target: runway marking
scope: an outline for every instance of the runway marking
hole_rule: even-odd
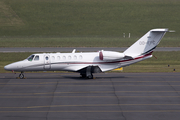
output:
[[[114,96],[0,96],[0,98],[114,98]],[[166,97],[175,98],[179,98],[180,96],[118,96],[116,97],[123,98],[141,98],[139,97],[144,98],[156,98],[154,97],[159,98],[168,98]]]
[[[91,107],[95,106],[93,107],[108,106],[120,106],[118,105],[123,106],[180,106],[180,104],[86,104],[82,105],[54,105],[40,106],[35,106],[21,107],[0,107],[0,109],[21,109],[28,108],[26,109],[41,108],[46,108],[49,107],[47,108],[52,107]]]
[[[36,94],[66,94],[77,93],[75,94],[80,93],[114,93],[114,92],[114,91],[87,91],[83,92],[56,92],[52,93],[54,92],[48,93],[33,93]],[[128,92],[129,93],[138,93],[138,92],[142,93],[149,92],[147,93],[156,92],[157,93],[158,92],[162,93],[160,92],[164,93],[165,92],[176,92],[174,93],[180,92],[180,91],[115,91],[115,92],[117,92],[124,93]]]
[[[118,105],[123,106],[158,106],[156,105],[163,106],[167,106],[172,105],[179,106],[180,104],[90,104],[86,105],[58,105],[44,106],[36,106],[26,107],[29,108],[36,108],[51,107],[76,107],[87,106],[85,107],[91,106],[89,107],[96,106],[120,106]]]
[[[136,87],[142,86],[146,87],[151,86],[156,86],[160,87],[163,86],[161,87],[165,86],[163,87],[168,86],[180,86],[180,85],[59,85],[57,86],[63,87],[67,87],[71,86],[76,87],[89,87],[94,86],[92,87],[106,86],[104,87],[113,86],[121,86],[119,87],[127,86],[125,87],[132,86],[138,86]],[[52,87],[56,85],[9,85],[7,84],[4,86],[9,87],[27,87],[38,86],[36,87],[41,86]],[[0,85],[0,87],[3,86],[5,85]]]
[[[170,113],[175,112],[180,112],[180,110],[129,110],[115,111],[96,111],[98,110],[94,111],[90,110],[92,111],[87,111],[83,110],[85,111],[0,111],[0,113],[35,113],[33,112],[40,113],[48,113],[46,112],[55,113],[117,113],[122,112],[126,113],[124,112],[134,113],[138,113],[138,112],[142,113],[157,112],[164,112],[162,113],[166,112],[170,112],[168,113],[172,112]]]
[[[81,92],[51,92],[37,93],[0,93],[0,95],[7,95],[5,96],[10,95],[32,95],[47,94],[75,94],[73,93],[77,94],[80,93],[78,94],[87,93],[113,93],[115,92],[114,91],[83,91]],[[161,93],[169,93],[167,92],[171,93],[175,92],[174,93],[180,92],[180,91],[115,91],[116,92],[123,93],[147,93],[145,92],[150,93],[154,93],[152,92]]]
[[[51,84],[55,84],[58,82],[59,83],[73,83],[71,84],[76,83],[110,83],[112,82],[117,83],[115,82],[120,83],[124,83],[122,82],[127,83],[131,82],[134,83],[149,83],[150,82],[159,83],[163,82],[161,83],[172,82],[174,83],[175,82],[179,83],[180,81],[92,81],[88,82],[90,81],[84,82],[85,81],[77,82],[73,82],[75,81],[69,82],[61,82],[57,81],[57,82],[48,82],[34,83],[21,83],[23,82],[19,83],[7,83],[11,85],[11,84],[14,85],[18,84],[19,86],[19,84],[24,85],[33,84],[37,85],[38,84],[42,85]],[[2,85],[7,85],[4,83],[0,83]]]

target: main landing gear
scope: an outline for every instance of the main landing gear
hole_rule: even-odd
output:
[[[82,73],[80,74],[82,78],[94,79],[93,78],[93,74],[92,73],[90,74],[86,74]]]
[[[93,78],[93,76],[91,68],[93,67],[89,66],[87,67],[85,72],[79,74],[83,77],[82,78],[94,79]]]

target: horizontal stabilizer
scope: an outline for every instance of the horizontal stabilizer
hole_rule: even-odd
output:
[[[125,56],[124,59],[135,59],[133,57],[129,56]]]

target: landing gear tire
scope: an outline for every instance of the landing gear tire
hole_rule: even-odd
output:
[[[81,74],[81,76],[82,78],[93,79],[93,75],[91,74],[92,75]]]
[[[82,72],[79,74],[83,77],[81,78],[93,79],[92,68],[92,66],[89,66],[85,68],[83,72]]]
[[[93,79],[93,75],[91,74],[92,75],[81,74],[81,76],[82,78]]]
[[[86,78],[86,74],[81,74],[82,79],[83,78]]]
[[[21,71],[21,74],[19,74],[19,78],[22,79],[24,79],[24,75]]]
[[[93,75],[88,75],[87,78],[89,79],[93,79]]]

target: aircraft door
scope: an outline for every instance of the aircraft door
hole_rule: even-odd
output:
[[[44,55],[44,70],[50,70],[51,66],[50,55]]]

